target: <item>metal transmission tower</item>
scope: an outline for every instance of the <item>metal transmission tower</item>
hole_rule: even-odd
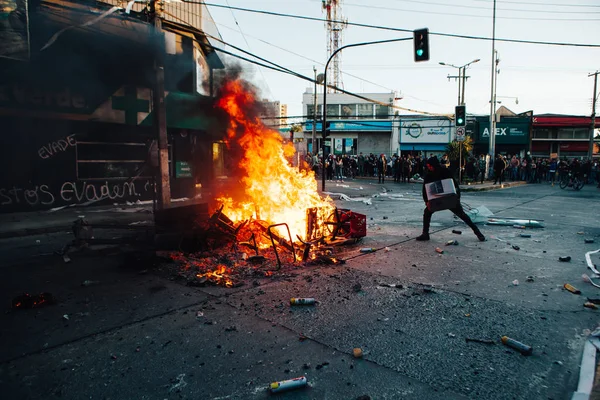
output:
[[[327,42],[327,56],[330,57],[342,46],[342,31],[347,25],[347,20],[344,20],[341,11],[341,6],[342,0],[322,0],[322,8],[326,14]],[[340,66],[341,62],[340,57],[342,53],[338,53],[333,60],[333,66],[328,73],[328,81],[335,87],[343,88],[343,84],[341,80]],[[331,93],[336,91],[328,87],[326,90]]]

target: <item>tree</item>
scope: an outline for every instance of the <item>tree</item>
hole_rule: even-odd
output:
[[[471,152],[472,152],[473,148],[473,139],[469,136],[465,136],[465,140],[461,142],[454,140],[447,145],[446,151],[451,162],[453,161],[458,164],[461,149],[462,147],[462,158],[468,157]]]

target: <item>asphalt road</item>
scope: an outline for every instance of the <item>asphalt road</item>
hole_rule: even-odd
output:
[[[294,268],[281,277],[257,280],[238,288],[189,287],[153,271],[153,260],[111,246],[74,254],[69,265],[53,253],[68,237],[65,232],[0,240],[1,270],[0,295],[6,311],[0,316],[0,392],[5,399],[259,399],[272,397],[290,399],[355,399],[364,394],[377,399],[566,399],[576,388],[586,331],[596,328],[599,312],[582,307],[586,297],[600,297],[599,290],[581,281],[586,269],[584,254],[600,246],[600,190],[588,186],[578,193],[544,185],[529,185],[494,191],[463,194],[463,205],[486,207],[498,217],[543,219],[544,229],[526,229],[532,238],[519,237],[523,230],[500,226],[482,226],[487,242],[479,242],[466,226],[446,211],[434,214],[431,242],[417,242],[413,239],[420,233],[423,204],[419,184],[376,184],[360,180],[339,186],[328,182],[328,192],[350,194],[350,201],[336,200],[339,206],[368,215],[368,236],[357,246],[339,248],[339,256],[348,260],[344,265]],[[11,298],[22,293],[52,292],[58,299],[58,304],[31,310],[10,310]],[[308,387],[270,396],[266,389],[269,383],[303,375],[308,378]],[[498,342],[504,334],[534,347],[532,356],[524,356]],[[320,302],[316,306],[289,307],[289,297],[314,297]],[[562,288],[568,282],[582,290],[582,295],[574,295]],[[466,338],[493,340],[494,344],[467,342]],[[380,250],[365,255],[357,250],[369,246]],[[362,360],[352,356],[355,347],[363,349]],[[571,262],[559,262],[557,257],[571,255]],[[596,238],[596,244],[584,244],[584,238]],[[444,246],[451,239],[459,241],[458,246]],[[88,287],[80,284],[85,280],[97,281]],[[462,235],[452,234],[452,229],[462,230]]]

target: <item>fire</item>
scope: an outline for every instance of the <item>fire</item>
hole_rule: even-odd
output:
[[[197,278],[205,278],[209,281],[217,285],[222,285],[228,287],[233,287],[233,281],[228,277],[227,272],[227,268],[223,265],[219,265],[215,271],[211,271],[203,274],[197,274]]]
[[[227,134],[229,141],[235,141],[242,147],[243,155],[239,165],[245,175],[241,181],[246,197],[245,199],[235,199],[225,195],[220,199],[224,205],[223,212],[234,221],[240,221],[252,218],[260,219],[272,223],[287,223],[293,238],[306,238],[307,209],[313,207],[333,210],[334,206],[330,198],[323,199],[317,192],[317,182],[312,171],[303,172],[292,166],[286,158],[294,154],[293,144],[284,145],[281,135],[276,131],[265,126],[257,116],[251,116],[250,111],[258,107],[254,94],[244,88],[239,80],[227,81],[222,89],[222,94],[216,105],[227,112],[231,121]],[[278,233],[287,235],[285,228],[280,228]]]

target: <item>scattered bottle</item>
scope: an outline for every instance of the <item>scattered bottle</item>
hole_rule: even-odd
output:
[[[590,243],[594,243],[594,239],[585,239],[585,241],[584,239],[585,243],[589,244]]]
[[[510,338],[504,335],[501,339],[502,343],[507,346],[519,351],[520,353],[524,355],[531,355],[533,351],[533,348],[514,339]]]
[[[584,302],[584,307],[592,309],[598,309],[598,306],[595,304],[591,302],[586,302],[585,304]]]
[[[315,299],[313,298],[291,298],[290,300],[290,304],[293,305],[311,305],[315,304]]]
[[[531,234],[528,234],[522,233],[521,232],[520,237],[527,238],[531,238]]]
[[[452,233],[456,234],[460,234],[458,235],[462,234],[462,231],[458,230],[452,230]]]
[[[446,246],[453,245],[458,245],[458,242],[455,240],[449,240],[446,244]]]
[[[559,257],[559,261],[564,262],[568,262],[572,259],[571,258],[570,256],[566,256],[562,257]]]
[[[361,248],[360,251],[362,253],[368,253],[376,251],[376,249],[374,248]]]
[[[441,248],[437,247],[436,246],[435,250],[437,253],[441,254],[445,253],[444,252]]]
[[[302,376],[297,378],[281,381],[271,383],[269,388],[272,393],[275,393],[284,391],[301,387],[307,385],[307,378],[304,376]]]
[[[577,295],[581,294],[581,291],[577,289],[573,286],[567,283],[562,287],[570,292]]]

